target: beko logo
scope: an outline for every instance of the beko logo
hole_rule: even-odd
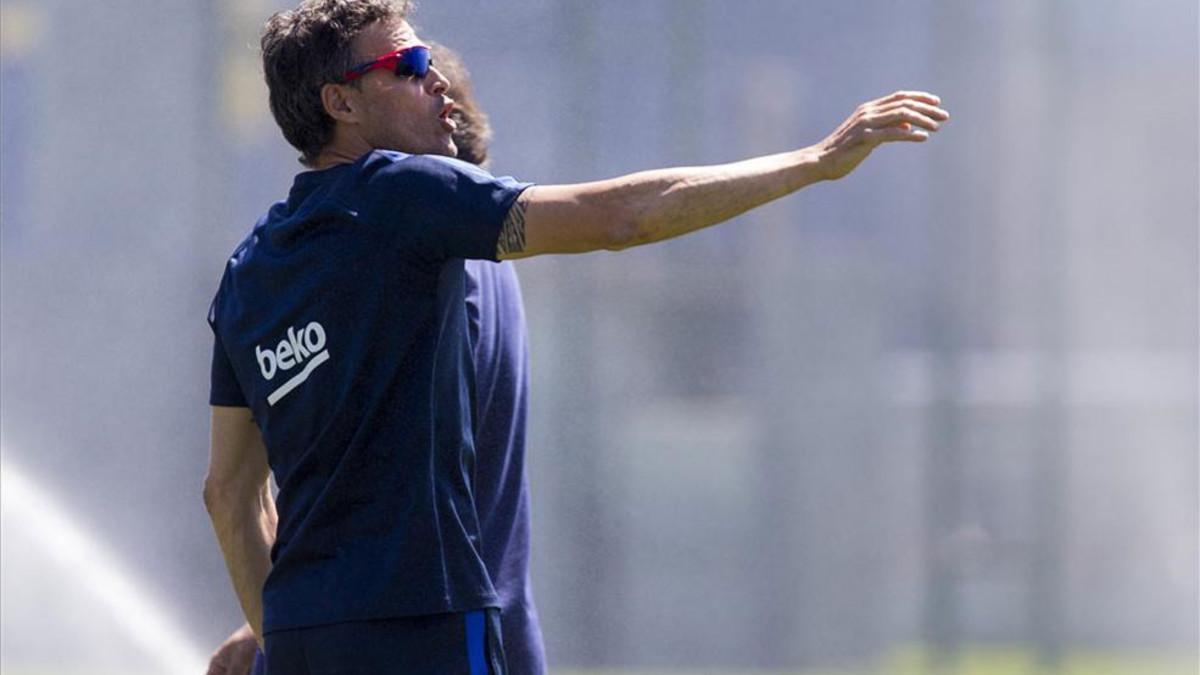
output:
[[[264,350],[256,345],[255,356],[262,375],[267,381],[271,381],[279,371],[288,371],[300,365],[305,364],[302,370],[283,383],[268,396],[268,404],[273,405],[306,380],[313,370],[329,359],[329,352],[325,349],[326,335],[323,326],[314,320],[302,329],[288,328],[285,339],[281,340],[274,349]]]

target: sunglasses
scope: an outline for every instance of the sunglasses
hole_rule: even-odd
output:
[[[348,83],[374,70],[381,69],[391,69],[397,77],[415,77],[419,79],[424,78],[433,64],[429,47],[422,45],[414,45],[390,53],[369,62],[356,66],[342,75],[342,82]]]

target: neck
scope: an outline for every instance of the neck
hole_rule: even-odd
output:
[[[312,169],[321,170],[342,164],[353,163],[373,149],[371,145],[355,134],[349,133],[338,124],[332,139],[312,163]]]
[[[344,150],[338,150],[326,149],[311,163],[311,170],[321,170],[344,164],[348,164],[356,161],[366,152],[352,152]]]

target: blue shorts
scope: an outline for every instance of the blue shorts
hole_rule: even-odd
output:
[[[255,664],[254,675],[385,675],[391,673],[407,675],[507,675],[500,626],[499,609],[487,609],[468,612],[343,623],[268,633],[265,639],[265,659],[260,655]]]

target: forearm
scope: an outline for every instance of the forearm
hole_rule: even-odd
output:
[[[627,245],[634,246],[677,237],[730,219],[759,206],[787,195],[820,180],[815,151],[805,149],[721,165],[668,169],[638,173],[606,182],[602,193],[615,209],[626,210],[630,229]]]
[[[600,249],[617,250],[672,238],[719,223],[820,180],[816,152],[811,148],[720,165],[674,168],[640,172],[612,179],[567,186],[538,186],[535,199],[529,205],[529,217],[571,223],[571,237],[549,243],[546,247],[555,252],[579,252]],[[559,228],[544,229],[547,237],[558,238]]]
[[[275,539],[276,521],[274,502],[266,483],[256,491],[214,488],[206,490],[206,500],[215,532],[240,604],[253,632],[262,641],[262,588],[271,566],[270,551]]]

